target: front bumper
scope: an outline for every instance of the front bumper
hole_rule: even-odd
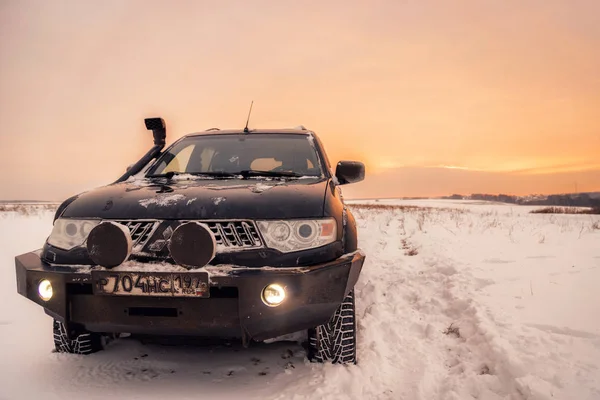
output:
[[[183,335],[250,338],[259,341],[310,328],[325,323],[333,314],[346,295],[351,291],[358,279],[365,257],[361,250],[343,256],[331,262],[305,267],[283,268],[233,268],[227,275],[211,276],[210,298],[135,296],[110,296],[94,294],[92,275],[89,267],[53,266],[41,260],[39,252],[31,252],[16,257],[17,292],[43,307],[48,315],[71,326],[81,327],[94,332],[121,332],[163,335]],[[261,300],[262,289],[270,283],[277,283],[285,287],[287,295],[285,301],[277,307],[268,307]],[[50,301],[43,301],[38,294],[38,285],[43,278],[51,281],[54,293]]]

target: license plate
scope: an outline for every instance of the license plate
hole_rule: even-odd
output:
[[[193,297],[197,297],[206,298],[210,296],[208,273],[204,272],[186,272],[182,273],[160,272],[127,272],[93,271],[92,276],[94,283],[94,294],[105,295],[158,296]]]

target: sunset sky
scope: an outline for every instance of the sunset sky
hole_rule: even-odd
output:
[[[367,181],[344,190],[348,197],[434,196],[456,193],[557,193],[600,190],[600,2],[595,0],[463,1],[171,1],[83,1],[1,0],[0,5],[0,165],[0,199],[61,200],[73,194],[113,181],[151,146],[151,135],[144,128],[143,117],[162,116],[168,123],[168,143],[185,134],[213,127],[242,128],[251,99],[255,101],[250,126],[256,128],[294,127],[300,123],[319,133],[333,161],[353,158],[367,163]]]

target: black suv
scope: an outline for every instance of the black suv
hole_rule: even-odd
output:
[[[210,130],[185,136],[164,150],[166,134],[164,121],[160,118],[145,119],[146,127],[154,133],[154,147],[114,183],[69,198],[57,208],[53,229],[42,249],[16,257],[17,291],[40,306],[54,319],[54,339],[57,352],[88,354],[102,349],[107,339],[120,333],[230,338],[240,338],[245,345],[304,330],[308,331],[308,356],[311,361],[341,363],[356,362],[356,329],[353,291],[366,256],[357,248],[357,232],[354,218],[343,202],[340,186],[364,179],[365,168],[361,162],[339,162],[334,175],[322,145],[315,133],[301,127],[293,130]]]

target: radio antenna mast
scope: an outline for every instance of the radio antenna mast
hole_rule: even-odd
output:
[[[248,127],[249,119],[251,114],[253,103],[253,101],[252,100],[248,115],[247,121],[244,129],[244,133],[248,133],[249,131]]]

